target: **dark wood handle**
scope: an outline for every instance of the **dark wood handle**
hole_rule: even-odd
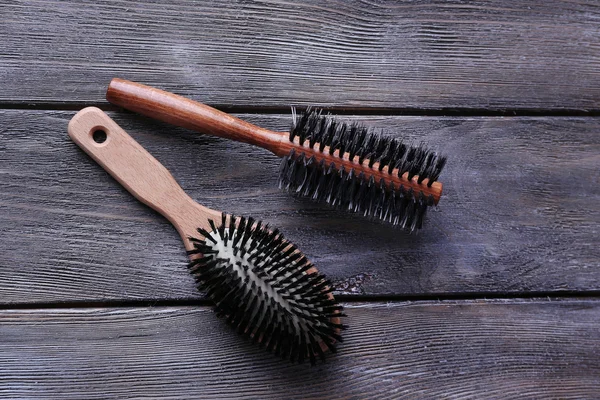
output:
[[[149,117],[189,129],[262,147],[280,156],[286,154],[286,150],[280,149],[281,142],[287,140],[287,133],[270,131],[254,125],[198,102],[152,87],[114,77],[110,83],[106,95],[107,100],[114,104]]]

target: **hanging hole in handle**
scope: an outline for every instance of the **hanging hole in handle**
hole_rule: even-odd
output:
[[[93,140],[98,144],[101,144],[105,142],[107,138],[107,135],[105,130],[101,128],[98,128],[93,131],[92,136]]]

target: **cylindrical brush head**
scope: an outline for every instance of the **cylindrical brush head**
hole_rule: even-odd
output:
[[[293,149],[281,162],[279,186],[290,191],[317,201],[323,201],[333,206],[380,219],[413,231],[421,227],[427,208],[437,203],[433,196],[427,193],[438,178],[446,162],[446,158],[422,146],[411,146],[398,139],[379,135],[358,124],[349,125],[323,115],[321,111],[309,109],[298,117],[294,114],[294,120],[290,132],[289,140],[305,147],[302,152]],[[355,167],[345,168],[339,161],[345,158],[351,161]],[[319,159],[319,154],[335,155],[329,163],[323,158]],[[395,186],[391,178],[403,183]]]

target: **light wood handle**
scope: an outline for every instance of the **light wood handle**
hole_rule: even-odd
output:
[[[287,140],[287,134],[283,132],[275,132],[257,126],[203,104],[169,92],[141,84],[117,78],[113,78],[110,83],[105,96],[109,102],[127,109],[158,120],[189,129],[262,147],[278,155],[282,153],[279,149],[281,142]]]
[[[198,236],[196,228],[201,227],[208,228],[207,217],[218,218],[219,213],[199,205],[188,196],[178,184],[168,170],[101,110],[95,107],[88,107],[77,113],[71,120],[68,126],[68,133],[72,140],[77,144],[133,195],[139,200],[160,213],[172,222],[186,243],[186,247],[191,248],[186,238],[191,235]],[[105,140],[100,144],[98,139],[102,136],[101,132],[105,133]]]

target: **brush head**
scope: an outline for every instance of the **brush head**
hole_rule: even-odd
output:
[[[199,286],[215,304],[216,311],[235,329],[276,354],[295,362],[302,362],[308,359],[314,365],[317,357],[325,359],[325,349],[335,352],[335,341],[342,341],[340,330],[346,328],[338,322],[342,315],[342,307],[336,303],[331,294],[331,284],[325,277],[317,272],[312,263],[276,230],[271,231],[261,222],[248,218],[223,215],[219,227],[210,219],[211,231],[197,229],[204,239],[190,238],[195,247],[189,253],[198,257],[189,264],[189,269],[196,279]]]
[[[321,111],[309,109],[297,117],[293,110],[293,124],[290,131],[289,140],[303,146],[308,146],[311,152],[300,152],[294,149],[281,161],[279,186],[297,194],[341,208],[386,221],[412,231],[421,227],[427,208],[435,203],[434,198],[420,190],[418,186],[430,188],[437,179],[446,163],[446,158],[423,146],[410,146],[396,138],[383,136],[372,132],[362,125],[342,123],[327,115],[322,115]],[[354,168],[338,167],[335,162],[328,162],[323,158],[319,161],[314,155],[315,151],[341,159],[345,157],[356,163]],[[397,177],[401,183],[394,185],[391,179],[375,178],[374,171],[383,172],[385,177]]]

